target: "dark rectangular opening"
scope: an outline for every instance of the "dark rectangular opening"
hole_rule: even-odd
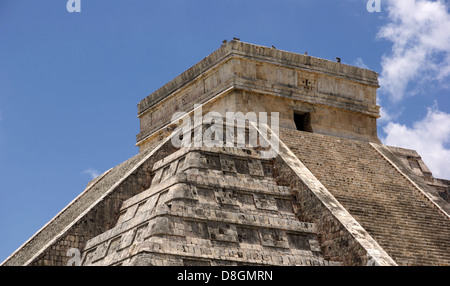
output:
[[[310,113],[302,112],[294,112],[294,120],[296,127],[297,130],[301,131],[312,132],[311,121],[310,117]]]

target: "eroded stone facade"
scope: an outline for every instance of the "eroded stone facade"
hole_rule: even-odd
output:
[[[69,262],[68,249],[80,249],[82,265],[397,265],[450,265],[450,206],[448,202],[449,181],[434,178],[416,151],[382,145],[377,138],[376,121],[379,116],[379,108],[376,104],[377,76],[375,72],[330,61],[235,41],[223,45],[216,51],[140,102],[137,107],[141,125],[137,140],[140,153],[92,181],[80,195],[6,260],[1,265],[65,265]],[[279,135],[267,126],[271,136],[270,147],[278,146],[274,157],[263,156],[264,147],[247,145],[241,148],[194,146],[180,148],[171,143],[178,121],[172,122],[173,113],[185,112],[188,117],[199,103],[203,112],[216,111],[223,115],[227,112],[278,112],[280,121]],[[261,134],[263,126],[248,122],[238,128]],[[184,131],[185,135],[196,132],[196,126]],[[235,127],[223,122],[225,131]]]
[[[138,145],[142,151],[152,142],[159,140],[164,132],[163,127],[171,123],[174,112],[190,112],[196,104],[204,104],[203,109],[205,113],[211,110],[224,114],[229,111],[252,112],[270,111],[280,113],[280,126],[286,128],[296,128],[294,121],[294,113],[309,113],[312,130],[317,133],[368,141],[378,142],[376,126],[376,120],[379,116],[379,108],[376,104],[376,91],[378,87],[377,74],[372,71],[312,57],[249,44],[237,41],[233,41],[226,44],[175,79],[141,101],[138,105],[138,114],[141,124],[140,132],[137,136]]]

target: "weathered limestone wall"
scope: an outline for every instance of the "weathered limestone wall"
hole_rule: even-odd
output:
[[[203,103],[228,87],[232,85],[233,73],[230,61],[224,61],[219,67],[210,69],[207,74],[200,76],[191,82],[187,82],[181,89],[175,91],[168,96],[169,94],[157,101],[154,99],[155,102],[151,101],[151,105],[144,110],[140,106],[138,115],[140,119],[140,133],[137,137],[138,142],[170,122],[173,114],[176,112],[187,112],[192,110],[195,104]],[[141,102],[139,106],[143,104]]]
[[[295,128],[293,117],[294,110],[311,111],[313,132],[375,142],[379,142],[376,133],[376,120],[379,116],[379,108],[376,104],[376,91],[378,87],[377,74],[371,71],[321,59],[235,41],[231,41],[140,102],[138,106],[138,113],[141,123],[140,133],[137,137],[138,145],[142,151],[149,145],[148,141],[154,141],[155,132],[171,122],[172,114],[178,111],[190,112],[196,104],[202,104],[217,96],[229,96],[232,90],[236,103],[213,107],[220,110],[230,109],[243,112],[255,110],[270,112],[281,111],[282,127]]]
[[[440,184],[446,186],[438,189],[439,195],[448,203],[450,203],[450,180],[438,179],[437,180]]]
[[[279,128],[297,129],[294,122],[294,112],[297,111],[310,113],[311,127],[313,133],[317,133],[340,137],[356,139],[366,141],[379,142],[377,138],[372,137],[372,134],[376,134],[376,118],[354,112],[344,109],[340,109],[322,105],[308,103],[300,100],[282,97],[272,94],[264,94],[236,89],[225,96],[208,105],[203,108],[205,113],[211,110],[219,112],[224,116],[229,111],[245,113],[252,112],[259,114],[259,112],[268,112],[270,123],[270,112],[279,112]]]
[[[89,241],[83,253],[83,265],[338,265],[339,263],[323,259],[314,224],[298,221],[293,212],[293,196],[287,187],[277,186],[272,177],[272,160],[261,160],[257,151],[228,148],[193,148],[181,150],[154,164],[152,186],[147,190],[125,201],[115,227]]]

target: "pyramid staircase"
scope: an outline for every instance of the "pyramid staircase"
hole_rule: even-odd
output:
[[[371,143],[286,129],[282,129],[279,134],[282,140],[318,179],[399,265],[450,265],[450,218],[434,204],[392,164],[387,160],[375,149]]]

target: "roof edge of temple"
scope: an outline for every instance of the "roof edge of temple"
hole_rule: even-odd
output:
[[[252,59],[253,58],[285,66],[298,68],[315,72],[346,78],[374,86],[379,87],[378,82],[378,73],[370,70],[348,65],[342,63],[329,60],[268,47],[242,42],[235,39],[230,42],[225,43],[215,51],[149,95],[138,103],[138,117],[145,112],[152,106],[204,73],[229,57],[240,57]]]

